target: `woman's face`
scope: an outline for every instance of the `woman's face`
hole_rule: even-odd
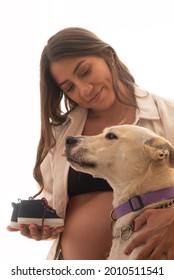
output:
[[[51,63],[50,68],[51,73],[54,79],[59,86],[65,94],[67,96],[76,103],[83,108],[87,109],[98,110],[105,110],[112,106],[116,99],[113,87],[112,75],[107,64],[103,58],[96,56],[84,56],[80,57],[63,58],[57,61]]]

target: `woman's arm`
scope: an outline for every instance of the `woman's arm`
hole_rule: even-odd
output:
[[[125,254],[129,255],[135,248],[141,246],[139,245],[144,245],[142,250],[140,252],[137,257],[138,260],[147,259],[155,260],[159,260],[162,255],[165,253],[167,260],[174,260],[174,205],[173,207],[162,209],[150,209],[146,210],[140,215],[135,219],[135,224],[134,231],[137,232],[143,225],[144,227],[141,233],[138,234],[128,245],[125,250]]]

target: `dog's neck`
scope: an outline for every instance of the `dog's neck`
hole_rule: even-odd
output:
[[[109,183],[113,189],[114,195],[113,206],[116,207],[121,204],[128,200],[130,197],[138,195],[152,191],[169,187],[174,184],[174,169],[170,168],[167,166],[159,166],[157,169],[155,166],[151,165],[145,174],[136,176],[130,180],[130,178],[124,178],[120,179],[118,175],[113,178],[108,180]]]

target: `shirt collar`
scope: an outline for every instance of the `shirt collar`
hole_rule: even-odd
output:
[[[160,119],[160,117],[155,103],[153,98],[152,94],[151,94],[147,91],[139,87],[135,86],[135,95],[138,107],[138,110],[137,114],[139,118],[151,120],[156,120]]]
[[[87,110],[82,108],[79,106],[78,106],[72,110],[68,115],[66,121],[64,123],[65,125],[69,123],[69,122],[73,122],[72,123],[77,121],[79,120],[81,122],[85,122],[86,120],[88,111]]]

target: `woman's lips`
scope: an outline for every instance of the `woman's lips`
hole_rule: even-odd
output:
[[[98,101],[101,95],[103,87],[102,87],[98,93],[91,99],[90,98],[89,103],[94,103]]]

